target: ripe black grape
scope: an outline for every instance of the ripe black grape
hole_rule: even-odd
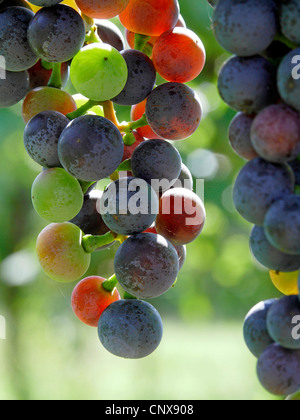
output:
[[[34,16],[33,12],[23,7],[10,7],[1,11],[0,12],[0,55],[5,57],[5,64],[6,70],[11,71],[18,72],[26,70],[33,66],[39,59],[28,43],[27,32],[30,22]]]
[[[249,115],[239,112],[232,121],[229,128],[229,137],[230,143],[235,153],[244,159],[251,160],[259,156],[256,151],[255,151],[251,142],[251,127],[256,114]]]
[[[44,167],[60,167],[61,165],[58,155],[58,141],[61,134],[64,129],[70,122],[63,114],[55,111],[45,111],[34,116],[27,125],[24,132],[24,144],[28,153],[33,160]]]
[[[65,128],[60,137],[58,145],[58,150],[60,161],[64,168],[74,177],[83,181],[92,182],[108,177],[116,170],[122,161],[124,150],[124,145],[122,135],[114,124],[110,121],[100,116],[88,115],[77,118],[73,121]]]
[[[115,273],[118,280],[122,287],[129,293],[138,298],[145,299],[157,297],[163,294],[172,287],[178,275],[179,269],[178,255],[173,245],[162,236],[150,233],[143,233],[131,237],[126,240],[117,251],[115,258]]]
[[[85,28],[84,23],[80,15],[72,8],[61,4],[47,8],[43,8],[36,13],[29,26],[28,31],[28,38],[30,45],[34,51],[40,58],[49,62],[59,63],[68,61],[73,58],[83,45],[85,40]]]
[[[267,60],[260,56],[254,56],[252,57],[232,57],[225,63],[220,71],[218,85],[220,94],[225,103],[236,110],[250,114],[258,112],[267,106],[276,102],[278,95],[276,87],[276,68]]]
[[[102,314],[99,321],[98,330],[100,340],[103,346],[111,353],[117,356],[129,359],[137,359],[145,357],[149,355],[155,351],[161,341],[163,333],[163,326],[161,318],[157,310],[150,304],[146,302],[137,300],[120,300],[109,305]]]
[[[15,7],[15,6],[19,7],[23,7],[28,9],[31,10],[31,8],[29,4],[24,0],[4,0],[0,2],[0,10],[2,10],[8,7]]]
[[[6,79],[0,79],[0,108],[7,108],[12,106],[16,104],[24,98],[29,89],[29,75],[27,71],[19,72],[14,72],[6,71]]]
[[[139,51],[133,50],[126,50],[121,53],[126,62],[128,69],[128,77],[126,85],[119,95],[116,96],[112,101],[118,104],[123,105],[131,106],[139,103],[146,99],[153,90],[156,80],[156,71],[152,62],[147,55]]]
[[[125,49],[125,41],[122,34],[120,30],[115,24],[108,20],[100,19],[96,20],[95,21],[97,28],[97,32],[99,36],[102,41],[103,42],[110,45],[115,48],[119,51],[121,51]]]
[[[287,0],[281,1],[280,8],[280,21],[282,33],[290,40],[295,43],[299,45],[300,43],[300,29],[299,25],[300,15],[300,4],[298,0]]]
[[[300,48],[299,48],[292,51],[285,56],[281,62],[279,68],[278,67],[277,81],[279,93],[284,102],[294,108],[300,113],[300,85],[298,76],[299,72],[296,65],[300,61],[294,61],[296,56],[296,58],[300,56]]]

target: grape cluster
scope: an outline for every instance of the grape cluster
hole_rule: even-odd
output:
[[[237,155],[248,161],[239,174],[234,185],[233,198],[236,209],[243,218],[254,225],[251,233],[250,248],[256,260],[270,271],[270,276],[277,289],[287,296],[277,301],[272,300],[260,303],[250,311],[245,321],[244,332],[246,342],[250,350],[258,359],[258,376],[263,386],[273,394],[284,396],[300,390],[300,347],[296,324],[300,321],[300,310],[298,281],[300,265],[300,198],[299,194],[300,140],[300,77],[299,73],[300,51],[300,0],[217,0],[209,3],[214,7],[213,27],[216,38],[221,46],[233,55],[220,69],[218,85],[220,94],[225,103],[238,112],[229,127],[230,144]]]
[[[144,358],[156,349],[162,338],[162,320],[156,309],[144,300],[160,296],[174,285],[186,256],[186,245],[196,239],[202,231],[206,218],[204,204],[193,191],[193,180],[173,142],[190,137],[198,128],[203,114],[199,98],[187,84],[201,73],[205,63],[205,49],[197,35],[186,28],[177,0],[76,0],[77,8],[62,4],[60,0],[30,0],[37,7],[34,14],[27,2],[20,0],[9,3],[0,1],[0,54],[6,58],[6,79],[0,80],[0,107],[12,106],[23,99],[22,114],[25,123],[24,144],[29,156],[43,168],[32,185],[32,202],[37,214],[49,223],[38,236],[36,248],[39,261],[45,273],[58,282],[78,282],[72,294],[72,307],[76,316],[87,325],[98,328],[100,341],[107,350],[122,358]],[[115,273],[108,279],[98,276],[84,278],[90,266],[92,253],[108,247],[116,242],[121,242],[114,260]],[[114,105],[131,107],[132,121],[119,123]],[[127,33],[130,48],[126,49],[125,40],[119,28],[108,19],[118,16]],[[63,89],[69,78],[78,94],[72,96]],[[95,189],[99,180],[107,180],[105,191]],[[166,81],[156,87],[158,72]],[[118,283],[125,293],[122,299],[117,288]]]

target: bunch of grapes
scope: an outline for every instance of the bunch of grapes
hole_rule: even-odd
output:
[[[98,328],[100,341],[109,352],[124,358],[139,358],[147,356],[156,349],[162,338],[162,320],[156,309],[144,300],[161,296],[174,285],[186,256],[186,245],[196,239],[202,231],[206,217],[203,202],[193,191],[193,180],[173,142],[190,137],[198,128],[203,114],[199,98],[187,84],[200,74],[205,64],[205,49],[199,37],[187,28],[181,15],[178,0],[78,0],[71,8],[60,0],[32,0],[36,13],[22,0],[0,2],[0,53],[6,61],[6,78],[0,80],[0,107],[9,107],[23,99],[22,113],[25,123],[24,144],[29,156],[43,168],[32,185],[32,202],[37,213],[50,224],[38,236],[36,249],[41,266],[49,277],[59,282],[77,282],[72,295],[72,307],[76,316],[87,325]],[[98,276],[84,277],[90,265],[92,253],[108,247],[115,242],[121,242],[114,260],[115,273],[108,279]],[[119,123],[114,104],[131,107],[131,121]],[[131,48],[127,49],[121,30],[109,20],[117,16],[125,28]],[[69,77],[78,94],[72,96],[63,89]],[[105,191],[95,189],[99,180],[107,180]],[[157,72],[166,80],[156,86]],[[118,284],[125,293],[121,299]]]
[[[236,209],[244,219],[254,225],[250,240],[251,251],[257,261],[269,270],[273,283],[286,296],[278,301],[273,300],[260,303],[247,316],[244,329],[246,343],[253,354],[258,358],[258,376],[263,386],[272,393],[282,397],[300,390],[300,343],[296,327],[300,319],[300,309],[298,281],[300,265],[300,113],[300,78],[299,72],[300,52],[300,0],[217,0],[209,3],[214,7],[213,22],[214,33],[221,46],[233,55],[221,68],[218,83],[220,94],[225,103],[238,112],[229,127],[229,138],[232,148],[239,156],[248,161],[237,177],[234,187],[233,198]]]

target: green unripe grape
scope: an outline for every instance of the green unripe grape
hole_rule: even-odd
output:
[[[126,84],[128,77],[128,68],[125,60],[119,52],[114,48],[107,44],[99,43],[86,46],[73,58],[70,70],[71,81],[78,92],[90,99],[96,101],[106,101],[112,99],[122,91]]]
[[[33,205],[37,213],[44,219],[50,222],[60,223],[70,220],[76,216],[80,211],[83,205],[83,193],[79,181],[66,172],[63,168],[53,168],[52,169],[48,169],[39,174],[35,180],[32,187],[32,199]]]
[[[97,115],[103,117],[104,117],[104,114],[103,107],[99,105],[97,105],[93,107],[89,109],[90,110],[86,112],[86,115]],[[88,100],[89,99],[80,94],[77,94],[73,95],[73,100],[74,98],[77,108],[77,109],[86,104]]]
[[[83,233],[76,225],[69,223],[61,223],[59,224],[51,224],[44,229],[38,237],[36,249],[39,261],[45,273],[54,280],[61,282],[70,282],[77,281],[82,278],[90,266],[91,258],[91,254],[86,253],[82,245],[82,239]]]

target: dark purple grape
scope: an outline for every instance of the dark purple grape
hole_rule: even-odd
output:
[[[115,97],[112,101],[118,104],[130,106],[135,105],[145,100],[149,96],[153,89],[156,81],[156,70],[150,58],[142,52],[134,50],[124,50],[121,54],[125,60],[128,68],[128,77],[126,85],[119,95]]]
[[[263,387],[269,392],[275,395],[281,396],[285,396],[292,394],[300,389],[300,351],[284,349],[277,344],[271,344],[259,358],[257,368],[258,377]]]
[[[83,181],[92,182],[108,177],[115,171],[122,162],[124,151],[124,145],[122,135],[115,125],[110,121],[100,116],[86,115],[73,120],[64,130],[59,138],[58,150],[60,161],[64,168],[74,177]]]
[[[299,323],[300,311],[300,304],[298,296],[285,296],[272,305],[268,313],[267,318],[267,327],[270,335],[275,342],[285,348],[293,350],[300,350],[300,339],[297,334],[293,333],[297,324]]]
[[[251,141],[254,148],[259,155],[266,160],[273,162],[281,163],[293,160],[300,154],[300,115],[292,109],[284,104],[279,104],[267,107],[258,114],[254,120],[251,129]]]
[[[294,181],[288,166],[274,163],[268,162],[260,158],[256,158],[246,164],[239,174],[234,186],[233,197],[234,203],[237,210],[243,218],[252,223],[261,226],[263,225],[266,213],[274,202],[283,197],[293,192],[294,186]]]
[[[299,48],[292,51],[283,58],[278,69],[277,80],[278,87],[279,93],[284,102],[294,108],[300,113],[300,73],[299,66],[300,58],[300,48]]]
[[[58,141],[61,134],[64,129],[70,122],[63,114],[55,111],[45,111],[34,116],[28,123],[24,132],[24,145],[30,157],[41,166],[50,168],[55,167],[62,167],[58,156]]]
[[[271,299],[266,301],[261,302],[252,308],[250,312],[246,316],[244,324],[244,339],[248,348],[253,355],[257,358],[264,352],[269,345],[273,343],[267,328],[267,315],[269,311],[272,306],[277,300],[275,299]]]
[[[291,255],[284,253],[280,251],[276,248],[271,245],[266,236],[262,227],[255,226],[252,231],[250,238],[250,247],[253,255],[258,262],[270,270],[282,272],[292,272],[300,270],[300,255]]]
[[[189,137],[198,129],[202,116],[202,110],[199,98],[193,90],[186,85],[179,83],[165,83],[154,89],[148,98],[146,105],[146,117],[151,128],[159,137],[170,140],[181,140]]]
[[[153,224],[158,214],[158,198],[154,190],[148,183],[141,179],[130,177],[128,178],[122,178],[110,184],[104,192],[100,201],[100,211],[105,224],[114,232],[121,235],[132,235],[143,232]]]
[[[62,2],[64,0],[32,0],[29,2],[37,6],[44,7],[54,6],[55,5]]]
[[[300,160],[298,159],[295,160],[289,163],[289,165],[292,169],[295,177],[295,181],[297,186],[300,186]]]
[[[179,270],[181,270],[185,262],[187,254],[187,249],[186,245],[174,245],[174,247],[176,250],[178,255],[179,263]]]
[[[282,32],[288,39],[296,44],[300,45],[300,27],[299,23],[300,19],[300,4],[298,0],[285,0],[281,1],[280,8],[280,23]]]
[[[16,72],[27,70],[33,66],[39,59],[28,43],[27,32],[30,22],[34,16],[34,13],[30,10],[23,7],[10,7],[0,11],[0,55],[5,57],[5,66],[6,70]]]
[[[254,149],[251,142],[251,126],[256,115],[248,115],[241,112],[235,116],[230,125],[229,130],[229,138],[231,146],[235,153],[242,158],[247,160],[251,160],[259,156]]]
[[[77,11],[70,7],[61,4],[54,6],[40,9],[35,15],[30,24],[28,30],[28,39],[32,49],[42,59],[49,62],[59,63],[71,60],[79,51],[83,45],[85,40],[85,26],[83,20]]]
[[[177,277],[179,270],[179,266],[178,255],[173,245],[162,236],[150,233],[143,233],[131,237],[126,240],[117,251],[114,264],[116,276],[121,286],[130,294],[139,298],[144,299],[157,297],[163,294],[172,287]]]
[[[251,56],[262,53],[273,41],[277,32],[277,19],[275,3],[271,0],[223,0],[217,4],[213,18],[213,25],[216,38],[222,47],[233,54],[240,56]]]
[[[108,44],[115,48],[119,51],[121,51],[125,49],[125,41],[123,36],[120,30],[115,24],[108,20],[97,19],[95,21],[97,28],[97,32],[103,43]]]
[[[147,183],[152,185],[156,192],[168,190],[175,182],[178,178],[180,174],[182,166],[182,161],[179,151],[171,144],[164,140],[155,139],[153,140],[149,140],[140,144],[133,153],[131,160],[131,164],[132,172],[134,176],[145,180]],[[163,185],[157,185],[162,181]]]
[[[127,299],[129,300],[120,300],[111,304],[105,309],[100,318],[98,328],[99,339],[104,347],[111,353],[122,358],[133,359],[138,359],[148,356],[155,351],[161,341],[163,333],[163,326],[161,318],[156,309],[149,303],[143,301]]]
[[[218,85],[220,94],[225,103],[236,110],[250,114],[257,113],[265,107],[276,102],[278,97],[276,86],[276,69],[269,61],[262,57],[257,56],[247,58],[239,57],[232,57],[226,62],[220,71]]]
[[[8,7],[22,7],[26,8],[30,10],[32,10],[29,4],[24,0],[2,0],[4,1],[0,2],[0,10],[2,10]]]
[[[288,254],[295,255],[300,255],[300,195],[288,195],[280,200],[276,201],[267,212],[264,223],[265,234],[272,245],[281,251]]]
[[[29,89],[29,75],[27,71],[19,72],[13,72],[5,71],[5,79],[0,78],[0,108],[5,108],[10,107],[16,104],[24,98],[27,93]]]

